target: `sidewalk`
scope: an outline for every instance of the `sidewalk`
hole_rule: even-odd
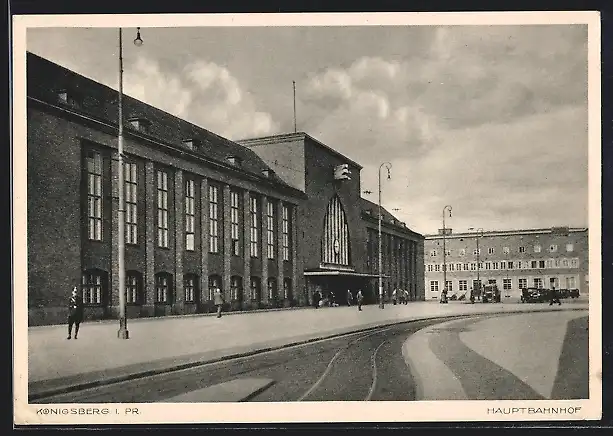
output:
[[[588,307],[587,299],[550,307],[546,304],[491,304],[454,302],[444,305],[433,302],[414,302],[407,305],[386,305],[383,311],[376,305],[364,306],[360,313],[355,306],[317,309],[309,308],[267,312],[245,313],[238,315],[225,314],[221,319],[209,316],[197,316],[135,319],[128,322],[130,340],[117,339],[118,321],[82,323],[78,340],[66,340],[67,330],[65,325],[33,327],[28,328],[28,381],[30,397],[49,391],[63,392],[72,386],[101,384],[111,379],[127,379],[142,373],[154,374],[176,368],[281,347],[392,323],[427,318],[482,313],[579,309]]]
[[[501,317],[451,321],[428,327],[409,337],[403,345],[403,354],[416,382],[417,400],[425,401],[444,400],[494,400],[585,399],[589,397],[588,386],[589,377],[586,321],[588,310],[559,312],[510,314]]]

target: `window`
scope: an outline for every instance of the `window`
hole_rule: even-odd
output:
[[[545,261],[543,260],[539,260],[538,266],[540,269],[545,268]]]
[[[129,244],[138,244],[137,233],[137,167],[136,163],[125,163],[124,169],[125,179],[125,206],[126,210],[125,221],[125,242]]]
[[[570,262],[570,267],[573,268],[577,268],[579,262],[577,258],[572,258]]]
[[[455,269],[455,264],[452,263],[448,265],[449,267],[449,271],[454,271]]]
[[[156,276],[156,303],[167,304],[171,303],[171,286],[172,276],[167,273],[158,273]]]
[[[474,262],[472,263],[470,263],[470,270],[472,271],[476,270],[476,268],[477,264]]]
[[[490,270],[491,268],[491,262],[486,262],[485,265],[485,270]]]
[[[524,246],[520,246],[518,251],[520,252],[518,253],[525,253],[525,248]]]
[[[501,261],[500,264],[500,269],[507,269],[507,262],[505,261]]]
[[[251,195],[250,200],[250,210],[251,224],[250,253],[252,257],[257,257],[258,255],[259,228],[258,223],[258,198]]]
[[[88,236],[89,240],[93,240],[102,241],[102,211],[103,207],[102,200],[102,157],[100,153],[90,151],[87,155],[88,191]]]
[[[230,283],[231,299],[234,301],[242,301],[243,296],[242,295],[242,278],[239,276],[232,276],[231,279]]]
[[[268,297],[269,301],[276,300],[277,298],[277,285],[276,278],[270,277],[268,280]]]
[[[157,187],[158,219],[158,247],[168,248],[169,244],[169,232],[168,219],[169,215],[168,196],[168,174],[163,171],[157,171]]]
[[[267,259],[274,259],[275,249],[275,242],[274,209],[274,205],[271,200],[266,202],[267,210],[266,214],[267,218]]]
[[[449,293],[453,292],[453,290],[452,281],[448,280],[446,282],[446,288]]]
[[[195,250],[195,184],[194,180],[186,180],[185,199],[185,220],[186,242],[186,250],[192,251]]]
[[[508,247],[503,247],[503,253],[505,254],[509,254],[510,252],[510,248]]]
[[[82,289],[83,303],[89,305],[103,305],[103,300],[106,294],[106,274],[104,271],[96,270],[89,270],[84,272],[82,279]]]
[[[538,277],[533,279],[534,287],[538,289],[542,289],[543,287],[543,283],[542,278]]]
[[[480,255],[481,253],[481,249],[474,249],[473,251],[473,255]]]
[[[488,254],[490,254],[490,255],[495,253],[495,249],[493,247],[489,247],[491,248],[488,248]]]
[[[461,271],[462,269],[462,265],[461,263],[457,263],[456,265],[456,269],[457,271]]]
[[[428,270],[428,272],[432,272],[433,270],[433,266],[432,264],[428,264],[427,266]]]
[[[436,280],[432,280],[434,281],[430,281],[430,291],[433,292],[438,292],[438,281]]]
[[[561,260],[559,259],[555,259],[554,264],[555,262],[555,268],[560,268],[562,264]]]
[[[209,253],[219,253],[219,210],[218,206],[219,198],[219,187],[213,185],[209,185]]]
[[[230,194],[231,218],[231,246],[232,254],[236,256],[240,256],[240,241],[239,222],[240,200],[239,192],[235,191],[231,191]]]
[[[483,270],[484,268],[484,262],[480,261],[478,264],[478,269]]]
[[[554,244],[552,244],[551,246],[550,244],[549,251],[552,252],[557,252],[558,246]]]
[[[534,245],[534,252],[536,253],[540,253],[541,251],[541,246],[539,245]]]
[[[503,290],[511,290],[512,286],[511,285],[511,279],[509,279],[505,278],[504,280],[503,278]]]
[[[567,245],[566,243],[566,250],[567,252],[571,252],[574,251],[574,245],[572,243],[568,243]]]
[[[568,276],[570,277],[566,277],[566,289],[575,289],[576,287],[576,278],[573,276]]]
[[[459,291],[467,291],[468,287],[467,286],[467,280],[459,280]]]
[[[464,248],[459,250],[459,255],[461,256],[465,256],[466,254],[466,249]]]
[[[489,279],[488,282],[488,284],[495,285],[496,285],[496,281],[497,283],[496,279]]]
[[[492,262],[492,269],[494,270],[498,270],[499,268],[499,262]]]
[[[214,293],[217,288],[222,289],[221,286],[221,277],[218,275],[213,275],[209,276],[209,300],[214,300]]]
[[[439,264],[435,264],[435,270],[436,272],[440,272],[441,268],[441,265]]]
[[[251,299],[255,301],[260,301],[261,293],[261,281],[259,277],[251,277],[250,283]]]
[[[569,266],[569,260],[567,259],[563,259],[562,261],[562,265],[563,267],[568,268]]]
[[[528,287],[527,283],[527,279],[525,278],[519,278],[518,280],[519,288],[522,289],[526,289]]]
[[[468,271],[469,269],[469,263],[464,263],[463,265],[463,269],[464,271]]]
[[[290,211],[288,206],[284,205],[282,207],[282,233],[283,237],[282,244],[283,253],[282,253],[284,261],[289,261],[289,256],[290,238],[289,240],[290,232],[290,224],[289,217]]]
[[[507,261],[507,269],[512,270],[514,267],[514,262],[512,261]]]
[[[552,259],[548,259],[546,262],[546,267],[549,268],[553,268],[554,266],[554,260]]]
[[[480,289],[481,287],[481,280],[473,280],[473,289],[476,290]]]
[[[284,293],[284,297],[287,301],[288,300],[292,298],[292,292],[291,279],[289,278],[284,278],[283,283]]]
[[[195,303],[196,299],[198,287],[198,276],[194,274],[188,274],[184,278],[185,303]]]
[[[431,250],[430,252],[430,256],[432,257],[436,257],[437,255],[437,251],[435,250]]]
[[[449,249],[447,249],[445,250],[446,256],[450,256],[451,254],[451,250]]]
[[[141,291],[142,275],[135,271],[128,271],[126,274],[126,302],[129,304],[142,304]]]
[[[532,260],[530,264],[532,269],[536,269],[537,267],[537,262],[536,260]]]

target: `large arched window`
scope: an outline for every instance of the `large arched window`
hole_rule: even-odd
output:
[[[324,229],[321,247],[322,251],[322,262],[331,264],[350,265],[350,255],[349,232],[346,215],[343,207],[338,196],[336,194],[328,205],[326,215],[324,221]]]

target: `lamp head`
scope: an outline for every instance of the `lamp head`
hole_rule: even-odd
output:
[[[140,27],[138,27],[137,30],[137,35],[134,41],[135,46],[139,47],[142,46],[143,42],[143,41],[141,38],[140,31]]]

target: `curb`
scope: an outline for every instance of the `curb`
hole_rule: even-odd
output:
[[[234,353],[211,359],[177,364],[165,367],[125,374],[104,379],[80,383],[44,390],[28,395],[28,402],[39,400],[49,397],[93,388],[105,386],[127,381],[154,376],[221,362],[294,347],[327,340],[402,324],[434,320],[447,319],[452,320],[460,318],[489,315],[499,315],[504,314],[545,312],[565,310],[573,311],[588,310],[588,308],[581,308],[555,309],[541,308],[529,311],[521,310],[468,314],[442,315],[424,317],[401,321],[388,322],[354,330],[345,331],[288,343],[281,345],[265,347],[238,353]]]

